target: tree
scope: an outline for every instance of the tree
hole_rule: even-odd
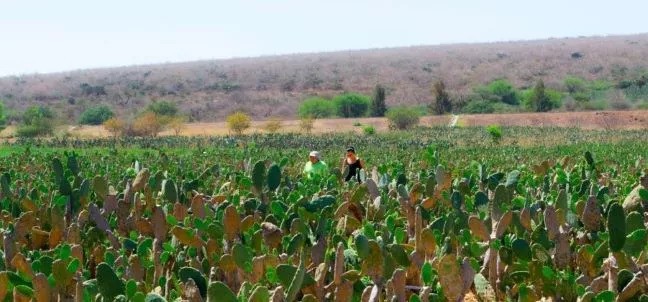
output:
[[[272,118],[268,120],[265,125],[265,130],[270,133],[275,133],[279,131],[282,127],[282,123],[280,119],[278,118]]]
[[[164,127],[164,126],[157,114],[150,112],[146,112],[136,118],[132,125],[133,130],[135,135],[139,135],[144,136],[149,135],[154,137],[158,135],[159,131],[160,133]]]
[[[79,122],[80,124],[93,125],[101,125],[107,120],[113,117],[114,113],[108,106],[104,105],[92,107],[86,110],[81,114]]]
[[[392,129],[397,129],[401,130],[408,129],[414,126],[418,125],[420,115],[419,111],[414,108],[410,107],[395,107],[388,110],[386,115],[389,121],[389,127]]]
[[[374,90],[374,94],[372,99],[370,111],[371,111],[371,116],[376,117],[381,117],[385,116],[387,109],[385,102],[385,89],[381,85],[377,85]]]
[[[444,82],[440,80],[433,85],[433,94],[435,98],[435,101],[432,107],[433,112],[439,115],[452,111],[452,105],[450,97],[446,90]]]
[[[305,117],[324,118],[334,116],[336,111],[336,105],[331,101],[323,98],[317,97],[307,99],[301,103],[298,109],[298,113],[300,117],[305,118]]]
[[[503,79],[499,79],[501,80],[496,80],[492,82],[488,85],[488,90],[494,97],[498,101],[511,105],[519,105],[519,99],[517,91],[513,88],[512,84],[507,81]]]
[[[241,135],[246,129],[250,127],[251,123],[251,121],[250,117],[246,114],[242,112],[235,112],[227,117],[227,122],[230,129],[238,135]]]
[[[4,104],[0,99],[0,130],[1,132],[4,128],[6,124],[6,117],[4,111]]]
[[[534,88],[532,93],[530,97],[530,103],[534,111],[539,112],[549,112],[552,108],[552,104],[551,100],[549,96],[545,91],[545,86],[543,80],[539,80]]]
[[[42,106],[30,106],[23,114],[21,123],[17,129],[17,136],[24,137],[32,137],[44,135],[49,135],[53,133],[54,121],[54,113],[48,107]]]
[[[311,132],[314,127],[315,118],[311,117],[302,117],[300,121],[300,128],[307,133],[311,133]]]
[[[118,118],[114,117],[107,119],[103,124],[104,128],[114,136],[116,137],[120,135],[124,131],[125,127],[125,125],[124,121]]]
[[[166,122],[166,124],[169,128],[173,130],[175,135],[178,136],[186,127],[185,121],[184,118],[180,117],[173,117]]]
[[[157,101],[149,104],[146,110],[154,113],[159,116],[176,116],[178,113],[178,109],[176,103],[168,101]]]
[[[368,110],[370,103],[370,98],[364,95],[353,93],[345,93],[335,97],[333,100],[337,108],[338,114],[339,116],[347,118],[352,117],[358,117],[365,116]]]

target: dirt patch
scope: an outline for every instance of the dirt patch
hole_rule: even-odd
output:
[[[624,129],[629,130],[644,129],[648,128],[648,110],[643,110],[639,111],[610,111],[588,112],[570,112],[548,113],[530,113],[508,114],[497,114],[461,115],[459,124],[463,126],[484,126],[495,124],[506,126],[523,126],[546,127],[573,127],[585,129],[596,129],[600,130],[611,129]]]

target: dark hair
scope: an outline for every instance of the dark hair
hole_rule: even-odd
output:
[[[355,148],[351,146],[347,148],[346,151],[349,152],[355,153]]]

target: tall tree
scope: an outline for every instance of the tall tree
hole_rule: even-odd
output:
[[[439,115],[453,111],[452,110],[452,104],[451,99],[449,95],[446,90],[444,82],[440,80],[433,85],[432,92],[435,98],[435,100],[432,106],[433,112]]]
[[[539,80],[533,90],[531,97],[531,104],[533,109],[537,112],[549,112],[552,108],[552,103],[550,98],[547,94],[545,90],[545,86],[543,80]]]
[[[387,109],[385,101],[385,89],[379,84],[374,88],[374,93],[371,104],[371,116],[376,117],[381,117],[385,116]]]

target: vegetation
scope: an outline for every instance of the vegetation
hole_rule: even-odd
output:
[[[117,137],[123,134],[126,125],[124,121],[118,118],[114,117],[112,117],[104,122],[103,125],[105,129],[109,132],[115,137]]]
[[[16,131],[16,135],[19,137],[32,137],[50,135],[53,133],[55,114],[48,107],[42,106],[31,106],[23,113],[21,122]]]
[[[106,121],[114,116],[113,111],[108,106],[104,105],[99,105],[101,106],[96,106],[86,109],[81,115],[79,122],[80,124],[91,125],[101,125]]]
[[[545,88],[561,92],[564,97],[561,101],[565,106],[555,107],[551,110],[601,110],[621,106],[636,110],[648,101],[648,85],[644,85],[648,68],[645,51],[641,46],[648,43],[648,35],[642,35],[557,39],[533,42],[512,42],[493,44],[426,46],[384,50],[372,50],[260,58],[247,60],[227,60],[146,67],[130,67],[76,71],[67,73],[12,76],[0,78],[0,96],[10,112],[23,112],[28,104],[39,104],[53,108],[65,108],[66,119],[77,121],[85,108],[93,104],[107,104],[117,116],[125,117],[146,107],[154,100],[176,104],[178,112],[186,113],[188,121],[223,121],[231,110],[242,107],[255,119],[279,116],[285,119],[304,116],[299,114],[299,103],[311,96],[333,96],[343,91],[373,95],[377,83],[385,84],[390,103],[409,106],[434,103],[434,96],[430,93],[431,79],[442,78],[451,101],[453,112],[460,112],[473,101],[490,101],[495,112],[534,111],[523,105],[500,106],[501,100],[515,104],[501,93],[498,101],[474,96],[486,91],[496,84],[511,84],[511,90],[519,92],[534,87],[538,80],[544,80]],[[610,102],[614,92],[622,92],[624,102]],[[508,85],[502,85],[504,92],[509,91]],[[520,92],[518,102],[524,102]]]
[[[282,123],[281,119],[274,117],[276,118],[272,118],[267,121],[264,127],[267,132],[272,133],[277,133],[282,127]]]
[[[386,95],[385,88],[380,85],[377,85],[374,90],[373,99],[372,97],[370,111],[372,117],[384,117],[387,111],[387,107],[385,101]]]
[[[320,118],[324,118],[331,117],[335,115],[337,110],[335,105],[332,101],[322,98],[317,97],[313,97],[305,100],[300,104],[298,112],[300,117],[304,118],[307,117]]]
[[[0,131],[1,131],[5,128],[6,120],[5,109],[4,104],[0,99]]]
[[[500,142],[502,138],[502,130],[501,126],[497,125],[490,125],[486,127],[486,131],[490,134],[492,141],[497,144],[500,143]]]
[[[459,301],[467,295],[483,301],[591,300],[603,301],[647,299],[642,279],[647,237],[642,204],[648,202],[648,169],[644,157],[648,142],[647,131],[588,131],[552,128],[502,128],[507,133],[495,147],[482,128],[454,128],[441,127],[363,136],[353,134],[320,136],[289,134],[218,137],[149,137],[94,140],[56,139],[20,139],[2,149],[0,165],[2,256],[1,274],[0,299],[24,301],[33,296],[37,301],[78,299],[88,301],[318,301],[361,301],[371,295],[382,301]],[[330,177],[307,180],[301,174],[308,150],[319,150],[325,160],[333,160],[351,139],[371,173],[362,174],[363,184],[344,184],[342,172],[332,164]]]
[[[177,116],[179,111],[175,102],[167,101],[163,100],[161,101],[157,101],[153,102],[148,105],[147,110],[154,113],[160,117],[172,117]]]
[[[360,94],[354,93],[345,93],[335,97],[333,100],[337,109],[338,115],[342,117],[349,118],[366,116],[368,110],[371,102],[369,97]]]
[[[316,119],[312,117],[302,117],[300,120],[300,129],[306,133],[309,135],[314,127],[314,123]]]
[[[389,109],[387,113],[387,117],[389,121],[391,129],[397,129],[402,130],[411,128],[418,125],[420,116],[418,111],[414,108],[410,107],[394,107]]]
[[[372,135],[376,134],[376,130],[374,126],[369,125],[362,127],[364,135]]]
[[[431,108],[434,113],[439,115],[452,112],[452,102],[449,95],[446,90],[444,82],[441,80],[435,82],[432,89],[432,92],[434,96],[434,102],[431,107]]]
[[[185,118],[177,116],[172,118],[167,122],[167,126],[171,129],[172,129],[175,135],[180,135],[181,132],[186,128],[185,119]]]
[[[150,136],[154,137],[158,135],[163,129],[165,125],[165,121],[159,116],[153,112],[147,111],[138,116],[127,129],[130,131],[126,132],[131,136]]]
[[[227,122],[228,126],[235,134],[239,135],[243,134],[244,131],[250,127],[251,123],[251,118],[246,114],[242,112],[235,112],[227,117]]]

